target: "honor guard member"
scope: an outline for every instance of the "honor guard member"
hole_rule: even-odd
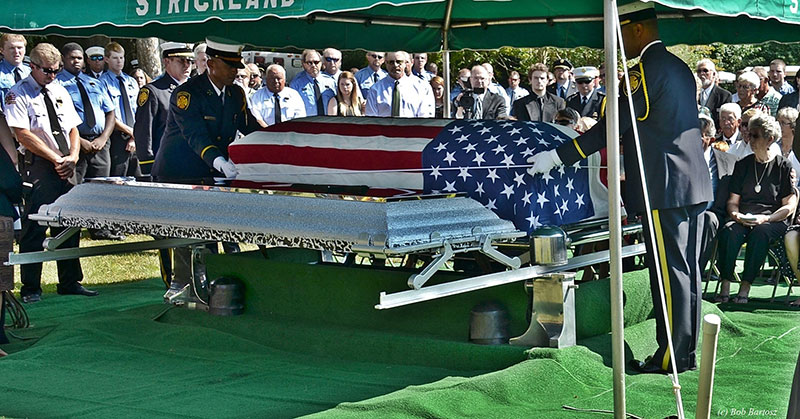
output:
[[[574,109],[583,117],[590,117],[595,119],[599,119],[601,115],[601,110],[604,105],[605,95],[597,91],[594,87],[594,81],[599,75],[599,71],[594,67],[579,67],[574,69],[574,76],[578,91],[567,99],[567,107]]]
[[[0,38],[0,46],[2,53],[2,61],[0,61],[0,104],[10,88],[30,74],[31,70],[29,66],[23,63],[25,55],[27,42],[25,38],[21,35],[13,34],[3,34]]]
[[[160,144],[161,138],[166,128],[170,97],[175,88],[183,84],[189,77],[194,54],[189,44],[173,42],[166,42],[161,45],[163,62],[165,73],[158,79],[142,87],[139,91],[133,131],[136,145],[136,152],[142,174],[149,177]]]
[[[125,64],[125,52],[122,46],[115,42],[111,42],[105,46],[105,60],[108,70],[101,75],[100,79],[105,85],[111,99],[116,106],[116,128],[111,137],[111,176],[142,176],[135,153],[135,140],[133,130],[139,88],[138,83],[135,79],[122,71]]]
[[[87,75],[98,80],[105,70],[105,52],[103,47],[93,46],[86,49],[87,61],[88,64],[85,70]]]
[[[292,119],[306,117],[306,108],[298,92],[291,88],[285,86],[285,69],[277,64],[271,64],[267,69],[265,86],[258,89],[249,100],[249,106],[258,123],[264,127]]]
[[[567,59],[557,59],[552,66],[556,82],[548,86],[547,91],[565,100],[573,94],[577,92],[577,88],[576,83],[572,80],[571,73],[573,66]]]
[[[305,105],[307,116],[326,115],[327,102],[336,95],[336,85],[332,77],[321,75],[321,56],[314,50],[304,50],[301,57],[304,70],[295,77],[290,84],[290,87],[299,93]]]
[[[81,146],[80,157],[76,166],[77,182],[82,183],[84,178],[107,177],[110,173],[110,136],[114,129],[115,123],[114,105],[101,82],[89,76],[82,72],[84,65],[84,51],[78,43],[67,43],[61,49],[64,68],[57,77],[62,86],[69,92],[76,111],[83,122],[78,127]]]
[[[24,214],[36,214],[41,205],[52,203],[76,184],[75,167],[79,157],[80,144],[77,126],[82,122],[76,112],[69,93],[55,79],[61,68],[61,53],[50,43],[40,43],[31,52],[32,74],[12,87],[5,99],[4,111],[9,125],[13,130],[24,151],[24,166],[21,172],[24,181],[30,188],[26,191]],[[89,296],[97,295],[97,292],[85,289],[80,283],[83,278],[79,259],[57,261],[59,282],[57,289],[59,294],[77,294]],[[42,263],[32,263],[21,266],[22,287],[20,293],[24,303],[40,301]],[[21,253],[41,251],[48,227],[23,217],[19,249]],[[74,234],[65,241],[62,248],[79,247],[79,234]],[[50,234],[54,237],[65,229],[52,227]]]
[[[695,352],[699,330],[701,310],[700,268],[698,262],[701,245],[702,213],[712,197],[708,168],[704,160],[696,101],[696,84],[691,71],[684,62],[669,52],[659,39],[656,16],[652,3],[634,3],[620,6],[619,13],[625,52],[628,58],[641,57],[640,62],[629,70],[634,109],[641,143],[642,160],[647,181],[646,188],[652,213],[644,213],[642,187],[635,147],[626,89],[621,89],[619,112],[619,129],[627,155],[625,159],[626,187],[626,210],[641,213],[650,219],[654,231],[646,230],[650,268],[651,290],[656,316],[658,350],[644,362],[631,361],[632,368],[645,373],[665,373],[672,370],[658,283],[653,264],[658,262],[662,271],[666,309],[671,330],[677,373],[696,368]],[[602,118],[595,126],[578,138],[553,150],[538,153],[528,160],[533,163],[531,173],[546,173],[559,164],[570,165],[605,147],[606,119]],[[649,238],[653,233],[658,250],[658,260]]]
[[[154,163],[152,175],[156,181],[178,183],[214,183],[213,177],[236,177],[236,166],[228,158],[228,146],[236,137],[237,131],[247,134],[254,131],[260,127],[247,107],[246,97],[242,88],[234,84],[237,69],[244,68],[241,52],[243,45],[219,38],[206,38],[207,45],[208,67],[205,73],[192,78],[176,88],[171,97],[166,129]],[[174,279],[165,297],[168,301],[186,287],[191,277],[191,253],[188,248],[176,248],[174,253],[175,265]]]
[[[371,88],[366,98],[366,115],[370,116],[416,118],[433,118],[435,113],[435,101],[430,83],[422,81],[416,77],[406,75],[405,68],[410,59],[409,54],[403,51],[386,53],[386,60],[389,77],[383,78]]]

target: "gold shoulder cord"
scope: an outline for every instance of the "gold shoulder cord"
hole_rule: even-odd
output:
[[[645,75],[642,63],[640,60],[639,65],[641,76],[641,82],[644,96],[645,100],[646,112],[644,116],[640,118],[636,117],[638,121],[643,121],[647,119],[649,115],[649,97],[647,89]]]

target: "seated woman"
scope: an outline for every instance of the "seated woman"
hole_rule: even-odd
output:
[[[721,288],[715,302],[725,302],[729,300],[730,284],[733,277],[737,255],[743,243],[747,243],[742,281],[738,293],[733,302],[741,304],[747,303],[750,289],[757,273],[765,260],[769,244],[784,235],[787,229],[790,215],[794,212],[797,202],[791,182],[791,164],[778,153],[770,152],[770,145],[780,137],[781,133],[780,127],[776,120],[767,114],[761,114],[750,119],[749,128],[750,145],[754,153],[743,158],[736,163],[729,186],[730,195],[726,205],[730,219],[719,232],[718,245],[719,257],[717,261],[721,280]]]
[[[796,173],[800,173],[800,162],[795,154],[793,150],[793,145],[795,134],[796,120],[798,116],[798,109],[791,107],[784,107],[777,112],[776,119],[780,125],[781,129],[781,139],[778,141],[783,157],[790,161],[791,164]],[[792,184],[797,186],[797,182]]]
[[[353,74],[348,71],[342,71],[339,77],[337,85],[337,95],[328,102],[328,107],[327,114],[335,116],[364,116],[365,102],[359,93],[358,84]]]

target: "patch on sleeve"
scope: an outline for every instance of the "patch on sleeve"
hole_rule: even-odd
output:
[[[137,101],[138,106],[142,106],[147,102],[150,93],[148,87],[144,87],[140,89],[140,90]]]
[[[635,94],[641,86],[642,82],[642,78],[641,73],[637,70],[630,70],[629,73],[631,95]],[[623,83],[622,88],[622,93],[627,96],[627,90]]]
[[[181,91],[177,93],[176,103],[179,109],[185,110],[189,107],[190,101],[190,93],[185,91]]]
[[[11,105],[16,103],[16,95],[12,92],[8,92],[5,97],[5,105]]]

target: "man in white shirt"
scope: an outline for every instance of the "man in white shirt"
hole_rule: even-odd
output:
[[[509,114],[513,116],[513,105],[516,100],[524,97],[529,95],[530,93],[527,89],[520,87],[521,75],[516,71],[511,71],[508,80],[509,86],[506,90],[506,93],[509,98],[510,106],[508,107],[509,111]]]
[[[291,88],[285,86],[286,76],[285,69],[277,64],[271,64],[267,69],[265,86],[260,88],[247,102],[258,123],[263,127],[289,120],[306,116],[305,106],[298,92]]]
[[[431,86],[415,77],[406,76],[405,69],[410,59],[409,54],[404,51],[386,53],[386,61],[389,77],[380,80],[372,87],[367,95],[366,116],[399,117],[417,117],[430,118],[434,116],[435,108],[435,102]]]

